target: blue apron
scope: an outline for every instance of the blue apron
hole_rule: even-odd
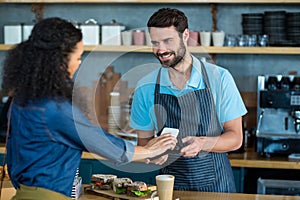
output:
[[[201,67],[206,89],[202,89],[191,92],[179,97],[167,94],[160,94],[160,70],[157,77],[155,89],[154,101],[159,135],[164,127],[179,128],[178,143],[175,151],[169,153],[168,160],[164,166],[160,171],[161,174],[171,174],[175,176],[174,190],[186,190],[212,192],[236,192],[232,170],[227,153],[217,153],[200,151],[197,156],[190,158],[180,157],[179,152],[183,146],[181,139],[187,136],[217,136],[221,134],[222,130],[219,123],[212,94],[210,88],[209,82],[206,71],[202,62],[201,61],[202,67]]]

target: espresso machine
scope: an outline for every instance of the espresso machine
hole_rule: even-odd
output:
[[[264,75],[262,76],[258,76],[258,87],[257,94],[258,98],[257,103],[257,118],[256,141],[256,151],[267,157],[274,155],[281,155],[300,154],[300,76],[295,76],[291,75],[287,76],[279,75]]]

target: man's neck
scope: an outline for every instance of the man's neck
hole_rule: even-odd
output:
[[[169,68],[169,74],[171,82],[178,88],[181,90],[185,87],[184,86],[189,79],[190,79],[192,67],[192,58],[190,54],[188,53],[187,53],[180,63],[179,63],[173,68]]]
[[[171,68],[168,68],[172,71],[174,71],[178,73],[183,75],[188,74],[191,72],[192,64],[192,59],[191,55],[187,52],[184,57],[174,68],[175,69]]]

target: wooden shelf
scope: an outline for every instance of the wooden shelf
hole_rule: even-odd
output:
[[[300,54],[300,47],[207,47],[203,48],[208,52],[206,53],[228,54]],[[191,52],[193,52],[198,53],[200,48],[194,47],[192,47],[190,48]]]
[[[280,169],[289,169],[300,170],[300,161],[295,161],[289,160],[287,156],[281,156],[273,157],[269,158],[263,157],[258,153],[253,151],[255,150],[253,149],[248,149],[243,153],[230,153],[229,156],[230,162],[232,167],[238,167],[255,168],[259,168]]]
[[[193,53],[198,53],[219,54],[300,54],[300,47],[214,47],[192,46],[194,47],[189,47],[189,50]],[[110,52],[135,52],[148,53],[152,52],[152,51],[151,47],[145,46],[110,46],[96,45],[94,46],[86,46],[84,47],[85,51],[89,51]],[[9,50],[14,45],[8,45],[0,44],[0,50],[5,51],[5,50]]]
[[[300,0],[271,0],[273,1],[267,0],[188,0],[190,1],[182,0],[0,0],[0,3],[186,3],[190,4],[193,3],[248,3],[246,4],[253,3],[266,3],[270,4],[279,3],[300,3]]]
[[[8,45],[0,44],[0,50],[3,51],[8,50],[14,46],[12,45]]]

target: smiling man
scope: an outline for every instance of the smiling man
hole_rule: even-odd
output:
[[[152,138],[159,135],[164,127],[179,128],[177,149],[159,157],[151,162],[158,164],[168,160],[159,173],[175,175],[174,190],[189,190],[219,192],[235,192],[234,180],[231,167],[226,152],[238,149],[242,143],[242,117],[247,111],[231,74],[225,69],[210,63],[202,62],[190,53],[187,48],[187,42],[189,37],[188,20],[184,13],[176,9],[162,8],[151,16],[147,24],[153,46],[153,52],[160,62],[162,66],[146,76],[139,81],[134,94],[131,113],[131,126],[138,130],[138,145],[144,145]]]

